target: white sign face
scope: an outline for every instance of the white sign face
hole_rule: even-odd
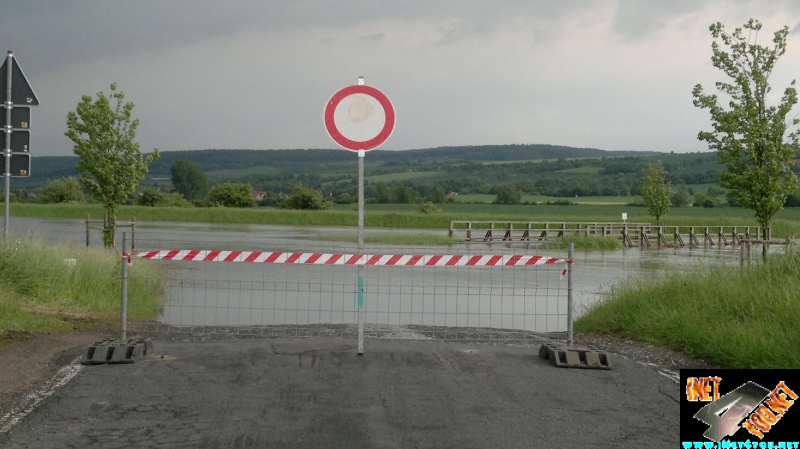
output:
[[[373,139],[380,134],[383,129],[386,122],[386,116],[383,108],[376,98],[362,94],[351,94],[343,99],[336,107],[334,111],[334,121],[338,130],[345,138],[359,142],[368,141]]]
[[[623,211],[622,215],[622,219],[623,221],[627,220],[627,213],[624,213]]]
[[[395,115],[393,107],[388,98],[380,91],[372,87],[360,84],[346,87],[335,93],[327,103],[323,116],[324,125],[330,136],[343,148],[356,151],[373,149],[382,144],[392,133],[395,122]]]

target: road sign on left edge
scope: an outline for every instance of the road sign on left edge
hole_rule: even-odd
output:
[[[10,150],[15,153],[28,153],[30,150],[30,130],[15,130],[11,132],[10,146]],[[1,135],[2,137],[2,145],[5,145],[5,135],[7,131],[3,130]]]
[[[16,106],[7,110],[11,111],[11,125],[12,129],[30,129],[31,108],[27,106]],[[7,109],[3,107],[0,107],[0,126],[4,126],[6,123],[6,113]]]
[[[30,155],[23,153],[12,153],[11,156],[10,172],[12,177],[26,177],[30,176]]]
[[[12,91],[12,96],[11,100],[14,105],[24,105],[35,106],[40,104],[28,81],[18,64],[14,63],[15,59],[9,54],[11,57],[7,58],[0,68],[0,96],[5,102],[5,95],[7,88],[7,63],[12,60],[12,81],[11,85]]]

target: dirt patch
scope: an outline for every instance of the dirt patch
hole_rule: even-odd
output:
[[[91,344],[110,335],[96,330],[89,332],[80,332],[45,335],[22,333],[12,334],[0,344],[0,418],[16,409],[29,393],[48,380],[61,368],[80,355]]]
[[[613,353],[637,361],[677,373],[681,369],[706,369],[719,367],[705,361],[690,358],[679,352],[666,348],[651,344],[595,333],[588,333],[574,332],[574,343],[595,349]]]

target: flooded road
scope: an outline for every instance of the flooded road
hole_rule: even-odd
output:
[[[550,266],[506,267],[364,267],[364,292],[368,323],[507,328],[548,332],[565,330],[567,281],[561,276],[565,263]],[[223,326],[328,323],[356,323],[357,267],[280,264],[156,261],[173,269],[159,320],[165,324],[187,326]],[[259,225],[223,225],[199,223],[139,222],[136,228],[135,250],[165,250],[180,249],[350,254],[357,253],[355,228],[324,228]],[[739,248],[641,249],[575,251],[573,269],[573,294],[576,316],[601,299],[604,293],[628,279],[659,277],[669,270],[688,272],[704,264],[739,264]],[[364,254],[414,254],[427,255],[460,254],[539,255],[567,260],[566,249],[542,251],[533,245],[515,244],[464,244],[436,247],[412,247],[405,245],[365,244]],[[86,245],[86,226],[84,220],[11,218],[11,234],[30,235],[47,241]],[[446,235],[447,230],[366,229],[366,235],[419,233]],[[90,245],[101,246],[99,229],[90,230]],[[131,229],[119,228],[118,248],[125,230],[130,247]]]

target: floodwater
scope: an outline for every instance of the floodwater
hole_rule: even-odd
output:
[[[566,330],[568,278],[562,275],[567,263],[560,262],[554,265],[521,267],[365,267],[361,272],[366,323],[508,328],[546,332]],[[358,267],[285,264],[155,261],[170,268],[170,279],[159,318],[161,323],[182,326],[229,326],[286,324],[357,323]],[[224,225],[193,223],[142,223],[136,225],[134,250],[160,250],[183,249],[357,254],[356,228],[323,228],[258,225]],[[709,264],[739,264],[739,248],[713,248],[641,249],[574,251],[572,270],[572,293],[576,317],[602,299],[606,292],[629,279],[659,277],[670,271],[687,272]],[[540,255],[567,260],[567,250],[543,251],[530,244],[464,244],[439,247],[417,247],[365,244],[363,254],[412,254],[435,255],[461,254]],[[86,225],[84,220],[11,218],[10,229],[13,235],[32,235],[47,241],[86,245]],[[366,229],[365,234],[445,233],[448,231]],[[122,232],[126,233],[126,247],[131,246],[131,227],[118,229],[118,248],[122,245]],[[100,230],[93,228],[90,232],[90,245],[101,246]]]

